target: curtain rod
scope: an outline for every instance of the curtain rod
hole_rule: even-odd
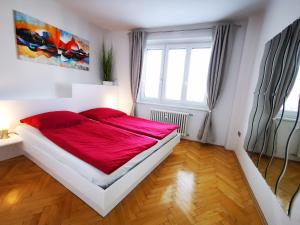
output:
[[[160,33],[165,32],[163,33],[170,32],[179,32],[190,31],[211,30],[215,28],[216,26],[217,25],[212,25],[214,26],[199,28],[195,28],[185,29],[181,29],[175,30],[177,29],[171,30],[163,30],[151,31],[147,31],[147,29],[143,29],[143,31],[147,32],[148,34],[155,33]],[[233,24],[233,26],[239,28],[243,26],[239,24]]]

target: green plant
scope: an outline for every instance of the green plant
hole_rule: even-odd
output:
[[[107,51],[103,42],[102,49],[101,61],[103,76],[103,81],[112,81],[112,64],[113,58],[112,51],[112,47],[108,50]]]

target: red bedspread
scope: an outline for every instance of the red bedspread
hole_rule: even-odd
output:
[[[53,142],[65,150],[77,157],[102,171],[107,174],[109,174],[143,151],[149,148],[158,142],[150,138],[131,133],[121,129],[97,122],[88,121],[68,128],[54,129],[44,129],[40,131]]]
[[[144,135],[158,139],[162,139],[172,132],[178,128],[178,126],[176,125],[163,123],[149,120],[131,116],[125,115],[123,116],[113,117],[105,118],[107,119],[102,119],[101,122],[118,127],[136,133],[143,135]]]

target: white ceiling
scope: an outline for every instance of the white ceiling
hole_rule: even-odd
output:
[[[134,28],[146,28],[166,26],[171,26],[203,23],[224,20],[233,20],[246,18],[249,15],[265,7],[268,1],[269,0],[83,0],[55,0],[86,18],[95,24],[109,30],[128,30]]]

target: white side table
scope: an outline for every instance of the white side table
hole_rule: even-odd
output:
[[[23,141],[21,137],[19,135],[15,134],[10,134],[8,139],[0,139],[0,161],[1,161],[12,158],[23,154],[20,148],[17,148],[16,144],[20,143]]]
[[[14,134],[9,134],[9,138],[7,139],[0,139],[0,147],[11,145],[15,144],[20,143],[22,142],[22,138],[18,135]]]

